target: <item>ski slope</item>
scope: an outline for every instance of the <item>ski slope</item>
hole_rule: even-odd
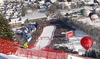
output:
[[[100,18],[94,21],[90,21],[92,20],[88,17],[89,18],[87,18],[76,20],[86,24],[91,25],[97,28],[100,28]]]
[[[49,45],[54,35],[54,32],[56,28],[56,26],[51,25],[53,26],[48,26],[44,27],[42,34],[40,36],[37,40],[35,44],[34,45],[36,49],[37,47],[41,49],[44,48]]]
[[[0,59],[28,59],[25,57],[20,57],[13,55],[7,55],[0,53]]]

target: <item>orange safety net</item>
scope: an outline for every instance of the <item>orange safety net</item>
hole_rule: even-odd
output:
[[[68,56],[70,55],[72,54],[70,54],[56,50],[48,49],[50,48],[45,48],[41,50],[30,49],[26,49],[20,48],[22,44],[22,43],[12,41],[3,39],[0,39],[0,53],[2,53],[7,55],[11,55],[11,54],[21,57],[27,57],[29,59],[43,59],[41,58],[48,59],[68,59]],[[93,59],[91,58],[85,58],[77,56],[75,57],[77,57],[85,59]],[[74,56],[75,56],[75,55],[74,54]]]
[[[21,44],[21,43],[9,40],[1,39],[0,40],[0,53],[8,54],[12,54],[16,52],[19,46],[20,48]]]

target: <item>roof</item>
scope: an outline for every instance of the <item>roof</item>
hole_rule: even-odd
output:
[[[0,0],[0,3],[4,3],[3,0]]]
[[[34,14],[25,15],[25,18],[28,18],[28,20],[39,19],[48,17],[43,13],[32,13]]]

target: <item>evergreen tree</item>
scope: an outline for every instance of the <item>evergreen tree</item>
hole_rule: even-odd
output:
[[[0,17],[0,39],[7,39],[15,41],[14,40],[14,33],[11,29],[10,25],[7,23],[9,23],[7,19],[5,19],[1,14]]]

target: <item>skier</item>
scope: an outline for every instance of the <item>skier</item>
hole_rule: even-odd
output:
[[[18,21],[21,21],[21,17],[20,17]]]
[[[24,47],[29,48],[28,45],[27,45],[32,38],[31,34],[29,33],[25,34],[27,35],[27,37],[24,44],[23,45]]]
[[[11,19],[9,17],[8,21],[11,22]]]
[[[28,27],[24,28],[22,32],[25,37],[28,32],[28,28],[26,28]]]
[[[31,24],[28,26],[29,30],[30,31],[35,32],[36,30],[35,26]]]
[[[30,24],[36,27],[36,29],[38,29],[38,25],[39,26],[37,22],[32,23],[34,24]]]
[[[35,26],[36,28],[37,30],[39,25],[37,22],[36,22]]]

